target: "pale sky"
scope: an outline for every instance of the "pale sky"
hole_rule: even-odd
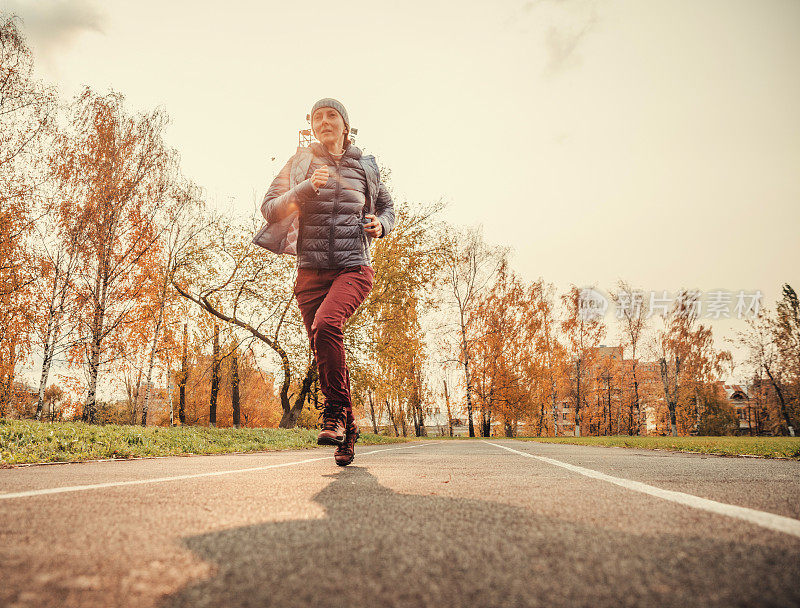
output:
[[[0,0],[0,9],[21,16],[43,78],[70,98],[86,83],[102,93],[112,87],[126,95],[130,108],[143,111],[162,105],[172,118],[166,139],[181,153],[184,172],[206,190],[211,201],[249,214],[276,172],[293,152],[310,107],[319,97],[336,97],[347,107],[360,146],[391,169],[396,202],[448,200],[446,219],[458,225],[483,224],[487,240],[514,248],[513,266],[527,281],[542,277],[563,291],[572,283],[610,289],[620,277],[645,290],[762,291],[771,308],[784,281],[800,290],[800,111],[800,2],[793,0],[554,0],[475,2],[412,1],[270,2]],[[714,321],[718,338],[742,326],[738,321]]]

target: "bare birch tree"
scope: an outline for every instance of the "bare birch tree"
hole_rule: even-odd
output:
[[[628,428],[629,434],[639,434],[641,430],[641,411],[640,384],[637,375],[637,368],[639,361],[637,354],[642,342],[648,316],[648,305],[644,300],[642,291],[632,289],[627,282],[620,280],[616,291],[611,294],[619,312],[617,316],[622,326],[623,345],[623,354],[627,348],[630,354],[633,394],[629,404],[629,423]]]
[[[459,360],[464,371],[469,437],[475,437],[473,416],[473,392],[471,354],[473,339],[472,332],[480,299],[489,284],[498,270],[506,253],[506,249],[488,246],[484,241],[481,227],[464,229],[450,237],[444,256],[444,269],[447,288],[457,316],[457,330],[459,334]]]
[[[101,97],[87,88],[75,99],[72,129],[59,138],[58,144],[65,153],[57,174],[61,181],[79,193],[73,211],[87,227],[76,285],[81,310],[80,325],[83,341],[75,354],[85,360],[87,367],[87,395],[82,416],[83,421],[94,422],[98,379],[102,366],[108,362],[107,339],[127,323],[133,323],[145,284],[141,279],[150,254],[162,228],[158,222],[167,203],[170,169],[176,161],[175,154],[164,145],[161,137],[168,119],[159,109],[147,115],[129,116],[123,106],[123,95],[113,92]]]
[[[584,405],[587,401],[589,380],[589,371],[594,365],[593,353],[605,335],[606,328],[602,317],[595,314],[595,310],[585,305],[592,300],[585,297],[586,291],[573,285],[568,293],[562,295],[562,302],[566,309],[566,316],[562,322],[561,327],[566,339],[568,350],[574,366],[574,373],[570,374],[573,384],[575,406],[574,411],[574,433],[576,437],[581,436],[581,413]]]

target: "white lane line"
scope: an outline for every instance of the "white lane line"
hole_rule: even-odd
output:
[[[484,442],[520,455],[538,460],[567,469],[585,476],[609,482],[631,490],[654,496],[677,503],[718,514],[740,519],[769,529],[795,536],[800,538],[800,520],[744,507],[732,505],[680,492],[663,489],[643,483],[609,475],[603,473],[550,458],[524,452],[484,440]]]
[[[82,491],[103,488],[163,482],[187,479],[231,474],[264,470],[303,464],[323,460],[330,460],[330,455],[325,457],[313,458],[298,461],[247,468],[166,477],[95,484],[50,488],[10,493],[0,494],[0,500],[61,493]],[[359,452],[358,456],[362,457],[367,455],[390,451],[430,445],[430,443],[419,444],[416,443],[399,447],[374,450],[366,452]]]

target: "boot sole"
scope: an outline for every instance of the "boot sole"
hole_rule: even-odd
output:
[[[340,446],[344,444],[344,437],[340,440],[337,441],[335,438],[322,437],[317,439],[317,444],[320,445]]]
[[[337,460],[335,460],[335,461],[338,466],[346,466],[352,463],[354,459],[354,453],[353,456],[346,462],[341,462]],[[354,443],[357,442],[360,436],[360,432],[356,432],[356,438],[354,442]]]

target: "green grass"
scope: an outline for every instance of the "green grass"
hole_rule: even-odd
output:
[[[0,419],[0,465],[51,462],[74,462],[82,460],[194,454],[217,454],[312,448],[316,446],[317,431],[305,429],[254,429],[214,428],[195,426],[171,427],[144,427],[132,425],[92,425],[79,422],[46,422]],[[359,444],[377,444],[403,442],[402,438],[380,436],[362,431]]]
[[[561,443],[608,447],[620,447],[669,450],[732,456],[737,455],[748,455],[772,458],[787,458],[800,460],[800,438],[780,437],[659,437],[610,436],[612,437],[570,437],[518,438],[523,440],[552,443]]]

